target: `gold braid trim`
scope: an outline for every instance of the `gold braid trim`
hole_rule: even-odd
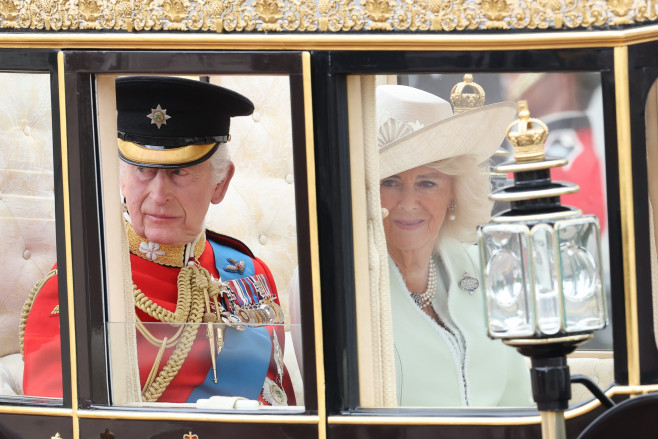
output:
[[[152,303],[143,310],[153,317],[160,315],[170,317],[177,317],[183,313],[182,309],[189,308],[189,314],[182,320],[174,320],[178,322],[192,323],[185,325],[181,338],[162,370],[158,373],[157,377],[146,385],[142,392],[143,400],[149,402],[157,401],[178,372],[187,357],[196,337],[204,312],[205,297],[207,293],[211,277],[208,271],[201,267],[189,266],[181,269],[178,278],[178,287],[179,301],[177,305],[176,313],[164,310],[147,299],[142,298],[143,294],[139,290],[135,289],[136,303],[138,302],[137,296],[141,294],[139,303]],[[188,298],[181,300],[181,295]]]
[[[182,274],[189,272],[188,268],[196,268],[194,267],[185,267],[180,270],[177,280],[178,295],[176,309],[174,313],[156,304],[142,293],[135,285],[133,285],[135,296],[135,306],[157,320],[163,322],[176,322],[181,323],[186,321],[190,313],[192,297],[189,285],[188,275]]]
[[[19,324],[19,341],[20,353],[23,358],[24,355],[23,349],[24,343],[24,336],[27,319],[34,301],[38,293],[48,280],[57,274],[57,269],[54,269],[49,272],[40,280],[36,283],[29,293],[27,298],[22,308]]]
[[[138,331],[145,337],[145,339],[155,346],[162,346],[162,340],[158,339],[147,329],[138,317],[136,317]],[[184,328],[184,325],[181,325],[173,336],[170,338],[168,340],[164,347],[166,349],[173,347],[177,343],[182,332]]]

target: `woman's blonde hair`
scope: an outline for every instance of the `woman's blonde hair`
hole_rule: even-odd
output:
[[[477,163],[475,156],[463,155],[427,164],[427,166],[452,177],[454,212],[451,211],[452,202],[450,203],[446,217],[442,225],[435,246],[436,250],[441,237],[450,237],[463,242],[475,242],[477,238],[476,230],[478,225],[487,223],[491,217],[492,203],[488,198],[491,188],[491,183],[488,163],[482,164]],[[451,214],[455,215],[455,220],[448,220]]]

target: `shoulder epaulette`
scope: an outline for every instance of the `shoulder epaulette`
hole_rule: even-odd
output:
[[[34,302],[38,293],[48,280],[57,274],[57,269],[55,268],[49,272],[35,284],[24,303],[21,314],[19,324],[19,344],[21,357],[23,356],[24,334],[28,316]]]
[[[223,245],[225,245],[240,251],[246,254],[252,258],[256,258],[253,253],[246,244],[239,240],[235,238],[215,232],[207,228],[206,233],[207,238]]]

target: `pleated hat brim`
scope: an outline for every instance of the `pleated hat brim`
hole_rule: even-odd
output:
[[[501,145],[505,137],[508,126],[513,122],[517,112],[517,106],[512,102],[502,102],[488,105],[462,113],[454,115],[423,127],[392,142],[382,146],[379,150],[380,168],[380,179],[386,178],[414,168],[438,161],[459,156],[469,156],[473,158],[473,162],[479,164],[489,159]]]

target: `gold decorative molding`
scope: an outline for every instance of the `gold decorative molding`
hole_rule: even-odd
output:
[[[658,20],[658,0],[0,0],[0,29],[47,31],[175,31],[192,32],[203,31],[225,33],[294,32],[433,32],[528,30],[608,29],[612,27],[641,25]]]

